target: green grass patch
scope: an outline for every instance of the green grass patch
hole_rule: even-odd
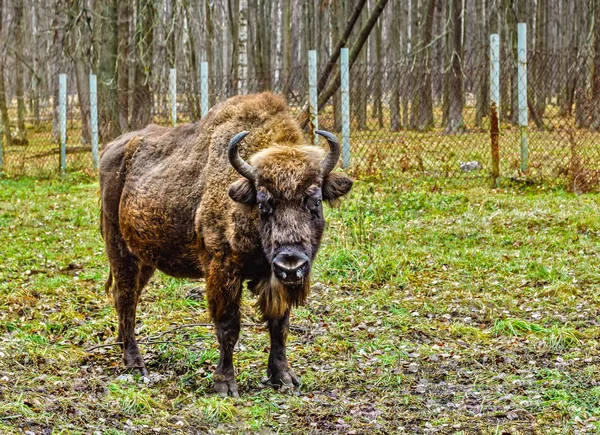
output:
[[[533,425],[539,433],[558,434],[596,425],[600,410],[597,380],[600,373],[597,321],[600,308],[600,247],[600,202],[595,194],[577,196],[554,188],[508,185],[493,191],[481,184],[466,188],[462,182],[374,174],[356,182],[352,193],[338,208],[326,210],[328,226],[314,269],[314,287],[306,306],[293,310],[288,345],[289,362],[303,382],[297,392],[282,392],[263,385],[270,343],[267,332],[257,322],[253,296],[245,294],[242,306],[244,325],[234,359],[241,398],[224,400],[212,395],[212,374],[220,354],[206,310],[203,283],[176,279],[157,273],[147,287],[140,303],[136,328],[151,377],[130,382],[116,381],[123,372],[119,346],[109,346],[86,352],[91,346],[115,343],[117,324],[111,299],[103,291],[108,268],[98,228],[98,188],[95,180],[73,173],[64,180],[0,179],[0,433],[130,433],[177,432],[250,433],[392,433],[402,426],[405,433],[422,433],[433,428],[443,433],[525,433]]]

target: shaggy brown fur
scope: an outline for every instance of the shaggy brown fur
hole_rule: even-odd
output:
[[[247,280],[249,288],[258,295],[258,306],[268,324],[271,340],[268,374],[273,383],[297,384],[298,380],[289,366],[285,352],[290,307],[304,303],[309,291],[309,275],[296,284],[279,281],[272,272],[272,259],[286,247],[306,255],[312,262],[318,249],[324,225],[320,200],[333,201],[349,191],[353,182],[341,173],[323,174],[320,168],[325,152],[320,148],[305,145],[299,125],[291,116],[283,99],[270,93],[233,97],[213,108],[201,122],[169,128],[151,125],[142,130],[121,136],[105,148],[100,163],[101,207],[101,230],[105,241],[110,267],[107,291],[111,288],[119,320],[119,339],[123,344],[123,356],[126,367],[147,373],[134,334],[136,308],[142,290],[156,269],[176,277],[205,278],[209,311],[215,323],[220,347],[220,360],[214,375],[215,389],[221,394],[237,394],[232,358],[240,327],[240,302],[243,282]],[[240,156],[255,167],[258,175],[256,183],[240,176],[228,161],[227,151],[229,140],[242,130],[250,131],[238,148]],[[309,263],[301,273],[309,271]]]

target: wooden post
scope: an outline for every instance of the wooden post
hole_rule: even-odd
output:
[[[348,48],[342,48],[341,51],[340,63],[341,89],[341,106],[342,128],[342,167],[346,168],[350,166],[350,112],[349,89],[349,55]]]
[[[491,145],[492,167],[492,171],[491,175],[492,179],[492,187],[499,187],[500,176],[499,163],[500,158],[499,155],[499,127],[498,112],[496,102],[492,100],[490,107],[490,123]]]
[[[91,141],[92,161],[94,170],[98,170],[98,121],[97,98],[97,78],[95,74],[90,74],[89,78],[90,100],[90,121]]]
[[[527,170],[528,162],[528,145],[527,130],[528,122],[527,89],[527,55],[526,32],[527,30],[526,23],[519,23],[518,26],[518,117],[520,133],[521,157],[521,171],[524,172]]]
[[[66,171],[66,134],[67,112],[67,74],[59,74],[59,117],[60,139],[60,170],[62,175],[64,175]]]
[[[310,129],[313,136],[314,145],[318,145],[318,139],[315,131],[318,130],[318,110],[317,77],[317,54],[316,50],[309,50],[308,54],[309,68],[309,103],[310,125]]]
[[[172,125],[175,126],[177,125],[177,100],[176,77],[176,69],[171,67],[169,77],[169,91],[170,97],[171,111]]]
[[[201,62],[200,69],[200,80],[201,102],[201,117],[205,117],[208,112],[209,108],[209,95],[208,72],[208,62]]]

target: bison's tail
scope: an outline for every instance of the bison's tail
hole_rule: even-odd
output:
[[[109,294],[113,283],[113,278],[112,269],[109,269],[109,274],[107,279],[105,283],[105,291],[107,295]]]

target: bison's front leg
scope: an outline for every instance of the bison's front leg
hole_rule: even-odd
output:
[[[268,325],[270,336],[271,346],[267,370],[268,379],[270,383],[279,386],[290,387],[299,385],[300,381],[291,368],[290,368],[286,353],[286,343],[289,327],[289,311],[288,309],[282,318],[268,319]]]
[[[213,374],[214,389],[220,396],[227,397],[230,393],[234,398],[239,396],[233,365],[233,353],[235,345],[239,337],[240,327],[240,305],[242,285],[238,269],[234,267],[226,260],[214,259],[211,264],[210,272],[207,277],[207,295],[209,310],[215,324],[217,336],[220,347],[220,358],[216,369]]]

